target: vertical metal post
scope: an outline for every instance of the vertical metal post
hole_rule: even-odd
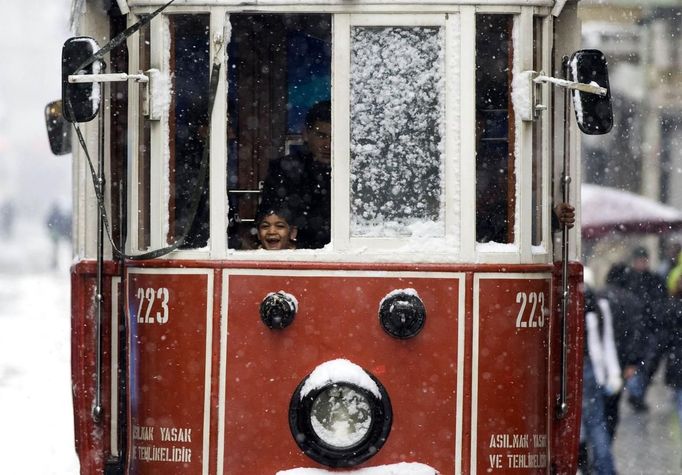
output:
[[[98,423],[101,422],[103,413],[102,402],[102,382],[101,378],[102,366],[102,318],[103,296],[103,269],[104,261],[103,251],[104,243],[104,175],[104,113],[98,114],[98,162],[97,181],[95,185],[98,189],[97,193],[102,199],[98,200],[97,215],[97,265],[96,274],[95,313],[95,400],[93,405],[92,414],[93,420]],[[102,70],[107,69],[103,62]],[[104,83],[103,89],[109,86]],[[107,97],[105,93],[102,97]]]
[[[565,416],[568,411],[567,395],[568,373],[568,321],[569,293],[568,267],[569,255],[569,233],[567,223],[562,223],[562,244],[561,311],[561,334],[560,338],[561,350],[560,392],[557,404],[557,414],[560,418]],[[569,128],[570,120],[570,89],[564,89],[563,152],[563,166],[561,183],[562,187],[562,199],[564,203],[569,203],[570,195],[570,132]],[[564,56],[562,64],[564,71],[564,75],[568,80],[568,58]]]

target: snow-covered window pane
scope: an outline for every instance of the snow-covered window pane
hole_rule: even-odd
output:
[[[417,233],[421,236],[444,236],[443,166],[444,148],[444,42],[442,29],[437,27],[354,27],[351,31],[350,167],[351,205],[351,235],[381,237],[409,236]]]

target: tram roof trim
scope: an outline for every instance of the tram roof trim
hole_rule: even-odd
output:
[[[439,6],[456,5],[490,5],[554,7],[555,3],[566,3],[566,0],[557,2],[550,0],[426,0],[422,1],[408,0],[369,0],[363,1],[357,0],[353,1],[347,0],[185,0],[173,5],[177,7],[192,6],[228,6],[251,7],[284,6],[288,5],[297,6],[361,6],[409,5],[423,6],[428,5]],[[167,2],[163,0],[128,0],[128,7],[150,7],[159,6]],[[74,3],[81,3],[87,0],[74,0]]]

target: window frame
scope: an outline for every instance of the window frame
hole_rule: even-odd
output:
[[[515,242],[502,251],[475,242],[475,208],[464,203],[475,203],[475,169],[472,165],[476,150],[475,123],[475,52],[471,47],[475,39],[475,14],[480,13],[513,14],[515,41],[524,41],[523,45],[515,44],[514,72],[532,69],[533,50],[532,45],[533,17],[544,17],[542,54],[545,72],[550,71],[552,44],[553,20],[547,7],[451,5],[417,10],[414,6],[400,7],[400,14],[379,7],[355,9],[336,7],[303,8],[300,12],[331,13],[332,23],[332,242],[325,250],[287,250],[279,252],[229,249],[227,241],[228,200],[227,195],[227,89],[226,68],[223,64],[211,120],[210,163],[210,234],[207,248],[177,250],[164,257],[174,259],[218,259],[270,261],[338,261],[357,262],[380,261],[512,263],[545,263],[550,261],[551,240],[550,219],[552,116],[550,112],[542,113],[542,183],[543,212],[542,246],[532,246],[531,214],[519,214],[518,209],[532,210],[531,187],[517,179],[516,198]],[[425,245],[420,238],[350,237],[350,187],[349,164],[350,30],[352,26],[436,26],[444,28],[444,94],[445,116],[444,152],[445,236],[435,250]],[[150,158],[152,166],[150,213],[151,217],[151,250],[166,246],[168,197],[164,182],[168,177],[166,150],[168,146],[168,120],[152,123]],[[229,33],[229,13],[244,13],[244,7],[183,6],[158,16],[151,23],[151,67],[168,73],[168,65],[164,63],[164,52],[167,48],[168,22],[166,15],[187,14],[210,14],[210,56],[214,58],[217,36]],[[137,192],[138,166],[139,121],[144,119],[135,113],[142,98],[137,86],[129,88],[128,175],[128,227],[127,252],[134,254],[146,250],[139,247],[137,216],[139,197]],[[515,159],[516,172],[531,184],[532,136],[519,133],[532,134],[533,123],[517,124],[516,142],[521,153]],[[130,72],[138,72],[139,56],[137,34],[128,40]],[[542,100],[552,111],[551,90],[543,85]],[[293,13],[278,7],[256,8],[261,13]],[[219,57],[223,63],[226,58],[223,52]],[[129,15],[129,25],[135,16]]]
[[[169,220],[169,196],[170,162],[169,137],[170,131],[168,110],[164,110],[160,120],[152,120],[135,112],[143,100],[141,90],[133,85],[129,90],[129,106],[130,114],[129,129],[130,157],[128,169],[129,184],[139,183],[139,156],[137,152],[141,138],[138,131],[143,121],[149,120],[151,127],[149,150],[151,172],[149,203],[141,203],[136,186],[129,186],[128,191],[129,212],[127,252],[133,254],[168,246]],[[225,142],[227,122],[226,112],[227,104],[225,54],[221,53],[217,55],[222,64],[211,118],[209,180],[209,203],[210,229],[207,247],[195,249],[177,249],[164,258],[202,259],[223,258],[227,254],[226,217],[227,213],[226,174],[227,146]],[[198,7],[186,6],[179,9],[172,9],[154,18],[150,23],[150,68],[157,69],[162,75],[170,72],[169,56],[170,40],[169,17],[177,15],[209,15],[209,58],[215,58],[217,45],[216,38],[223,38],[227,28],[227,9],[223,7]],[[149,207],[150,223],[150,247],[143,247],[138,237],[139,229],[136,211],[140,205]],[[139,71],[139,35],[133,35],[128,40],[130,55],[130,71],[135,72]],[[226,239],[215,239],[223,233]],[[130,14],[129,23],[135,22]]]
[[[549,260],[552,247],[552,194],[552,139],[553,131],[552,126],[553,122],[549,111],[555,110],[551,103],[552,97],[550,84],[542,84],[539,89],[539,97],[535,98],[538,103],[545,105],[547,109],[539,114],[537,121],[537,126],[540,130],[541,137],[532,139],[530,143],[531,152],[533,149],[532,140],[537,140],[540,144],[540,157],[536,157],[540,160],[541,176],[541,212],[542,216],[541,231],[541,242],[539,246],[533,246],[533,230],[532,223],[529,223],[530,234],[528,246],[531,251],[530,261],[535,262],[545,262]],[[541,52],[541,71],[548,73],[552,70],[552,62],[553,38],[552,29],[553,21],[552,16],[544,12],[535,11],[530,20],[531,24],[537,20],[541,22],[542,37]]]
[[[551,261],[551,203],[550,196],[552,179],[551,174],[552,166],[550,153],[552,132],[551,127],[553,106],[549,103],[551,94],[548,85],[543,85],[540,90],[542,95],[535,102],[547,105],[548,109],[541,113],[537,121],[527,122],[521,120],[521,114],[515,114],[514,161],[516,179],[514,233],[514,242],[506,244],[475,242],[475,231],[473,238],[474,253],[473,257],[477,262],[488,263],[545,263]],[[512,32],[514,55],[512,67],[514,78],[523,71],[533,70],[533,60],[534,18],[543,17],[542,31],[543,35],[542,55],[542,67],[545,72],[551,71],[552,31],[552,18],[547,9],[538,7],[476,7],[475,14],[511,14],[513,18]],[[538,246],[533,246],[532,206],[533,132],[539,122],[542,136],[541,141],[541,159],[542,243]],[[470,225],[475,228],[475,211]],[[475,189],[471,199],[475,203]],[[476,139],[472,130],[472,141]],[[475,24],[473,17],[470,21]],[[475,184],[475,175],[472,179]],[[463,71],[466,66],[462,64]]]
[[[442,242],[438,250],[421,248],[430,253],[453,255],[459,254],[459,234],[457,200],[459,178],[456,169],[459,153],[456,137],[458,132],[459,112],[456,89],[459,83],[459,15],[442,13],[404,14],[338,14],[334,16],[333,41],[334,46],[332,95],[332,122],[333,128],[332,151],[332,243],[335,251],[353,253],[365,250],[374,253],[383,254],[405,249],[406,254],[418,252],[420,248],[415,246],[423,243],[423,238],[411,237],[356,237],[350,235],[351,212],[350,207],[350,73],[351,29],[356,26],[400,27],[427,26],[443,28],[444,48],[443,54],[444,60],[443,71],[445,120],[444,131],[443,179],[445,234],[442,238],[428,238],[429,242]],[[438,252],[442,247],[445,251]]]

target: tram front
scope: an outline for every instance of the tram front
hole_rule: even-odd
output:
[[[65,45],[65,110],[78,127],[80,147],[74,147],[78,259],[73,268],[73,373],[76,438],[82,473],[284,474],[341,473],[374,474],[575,473],[581,396],[582,318],[578,235],[552,228],[552,204],[580,200],[568,173],[578,174],[577,132],[566,118],[570,96],[540,72],[569,71],[563,83],[608,87],[608,78],[590,76],[604,60],[595,52],[574,56],[573,66],[561,60],[578,46],[576,4],[543,1],[510,3],[294,1],[226,1],[172,3],[148,17],[161,3],[118,1],[107,12],[90,3],[80,17],[81,32],[97,39],[127,34],[127,41],[104,49],[109,72],[99,65],[95,41],[78,38]],[[607,102],[576,92],[580,128],[591,133],[607,131],[608,119],[596,110]],[[123,83],[91,74],[126,73]],[[593,55],[597,61],[587,69],[579,65]]]

